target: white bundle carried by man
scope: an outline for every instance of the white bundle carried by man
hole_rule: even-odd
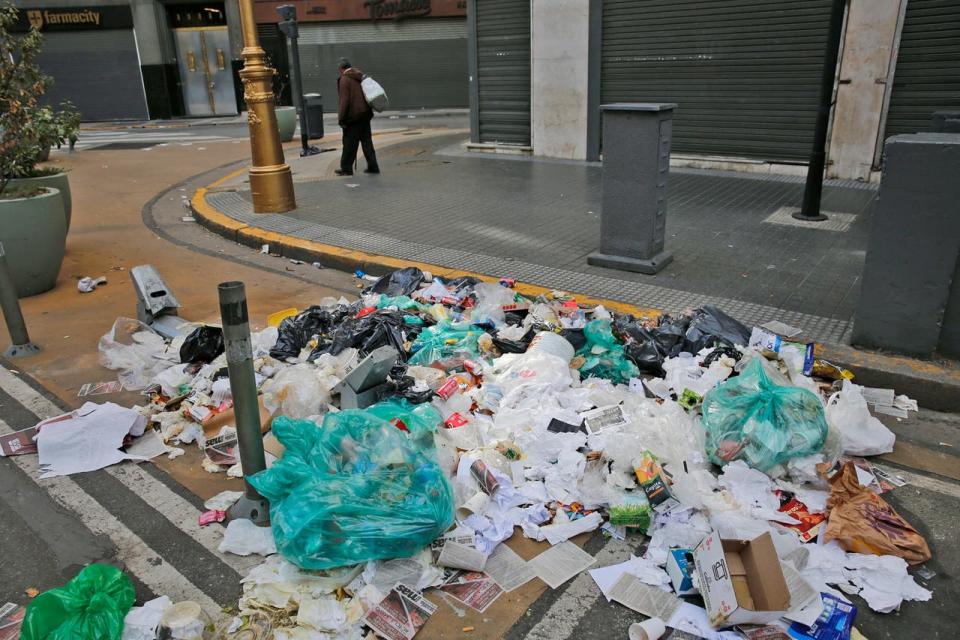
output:
[[[361,82],[361,87],[366,101],[373,110],[377,112],[381,112],[385,110],[389,103],[388,98],[382,86],[369,76],[364,76]]]

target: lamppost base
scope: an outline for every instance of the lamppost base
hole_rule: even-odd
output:
[[[817,222],[824,221],[828,220],[828,216],[824,215],[825,214],[819,212],[814,215],[809,215],[805,214],[802,210],[798,210],[791,214],[793,218],[798,220],[812,222]]]
[[[255,166],[250,169],[249,174],[254,213],[283,213],[296,208],[291,169],[287,164],[267,166]]]
[[[3,356],[7,358],[27,357],[35,354],[41,351],[41,347],[31,342],[28,342],[24,344],[12,345],[4,351]]]
[[[269,509],[269,502],[265,499],[254,500],[243,494],[236,503],[229,508],[228,513],[229,520],[244,519],[248,519],[258,526],[267,526],[270,524]]]

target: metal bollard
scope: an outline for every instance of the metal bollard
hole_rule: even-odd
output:
[[[269,522],[268,503],[245,478],[266,468],[262,437],[247,307],[244,283],[236,281],[222,283],[218,286],[219,300],[230,384],[233,398],[240,459],[244,474],[245,488],[244,495],[228,512],[230,519],[248,519],[261,526],[267,526]]]
[[[0,305],[6,322],[12,345],[4,351],[4,357],[22,357],[34,354],[42,350],[39,346],[31,342],[20,307],[15,285],[10,274],[5,252],[2,243],[0,243]]]

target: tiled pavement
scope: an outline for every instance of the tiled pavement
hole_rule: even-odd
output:
[[[549,162],[435,153],[459,141],[458,137],[446,136],[409,142],[379,151],[383,175],[297,183],[298,210],[282,215],[253,215],[247,191],[208,193],[207,202],[234,218],[262,228],[338,246],[463,269],[675,311],[713,301],[744,321],[759,323],[774,318],[803,327],[811,339],[841,342],[854,308],[865,251],[870,207],[877,191],[855,183],[827,183],[822,209],[854,215],[846,232],[776,224],[776,211],[800,203],[803,179],[693,170],[672,169],[668,189],[667,249],[674,253],[674,262],[654,277],[586,265],[586,255],[595,250],[599,239],[600,167],[575,163]]]

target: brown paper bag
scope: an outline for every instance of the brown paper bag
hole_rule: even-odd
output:
[[[902,557],[910,564],[917,564],[931,559],[931,552],[923,537],[877,494],[859,484],[855,466],[850,461],[829,479],[831,494],[828,500],[828,520],[825,532],[825,541],[836,540],[849,552],[879,555],[896,555]]]

